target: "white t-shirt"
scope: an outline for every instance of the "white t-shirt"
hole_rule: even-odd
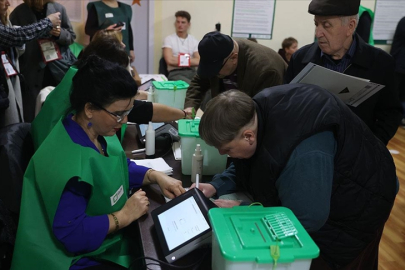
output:
[[[167,36],[164,41],[162,48],[171,48],[173,53],[173,56],[177,57],[179,53],[187,53],[189,54],[192,59],[193,57],[194,52],[198,52],[198,43],[199,43],[192,35],[188,35],[186,39],[179,38],[175,32],[174,34]],[[169,66],[168,64],[168,71],[170,71],[174,69],[180,68],[181,67],[177,67]]]

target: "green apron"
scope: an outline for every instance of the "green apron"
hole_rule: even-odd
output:
[[[108,157],[102,156],[93,149],[73,143],[60,120],[42,145],[37,151],[31,160],[24,176],[24,181],[19,223],[12,265],[11,269],[21,270],[32,269],[67,269],[82,257],[90,257],[96,259],[112,261],[128,268],[132,259],[140,255],[136,250],[136,244],[133,239],[125,236],[125,228],[114,234],[109,234],[99,248],[92,252],[78,256],[68,253],[62,245],[55,237],[52,231],[53,220],[61,195],[66,184],[72,177],[78,177],[79,181],[84,181],[92,186],[92,192],[86,210],[86,215],[93,216],[107,214],[121,209],[126,203],[128,191],[128,168],[124,152],[116,136],[106,137]]]
[[[359,10],[359,14],[358,12],[359,19],[363,13],[364,12],[368,12],[371,18],[371,23],[369,39],[368,43],[371,45],[374,45],[373,31],[374,13],[369,9],[361,5],[360,4]]]
[[[125,30],[122,30],[123,39],[123,43],[126,45],[125,49],[129,55],[130,48],[129,50],[129,32],[128,30],[131,23],[132,15],[132,9],[129,5],[119,2],[117,3],[119,4],[118,8],[114,8],[110,7],[101,1],[94,2],[90,2],[87,6],[87,10],[89,10],[93,4],[96,9],[98,20],[98,24],[100,29],[104,29],[113,24],[120,22],[125,22]]]
[[[72,65],[62,80],[51,93],[47,96],[46,101],[38,114],[32,123],[31,128],[32,139],[33,139],[35,149],[38,149],[43,142],[56,124],[57,123],[66,116],[70,107],[70,96],[72,85],[72,80],[78,69]],[[123,140],[127,126],[127,124],[123,124],[121,128],[121,142]]]

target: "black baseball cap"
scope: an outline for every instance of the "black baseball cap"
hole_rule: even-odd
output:
[[[360,4],[360,0],[312,0],[308,7],[308,11],[310,14],[322,16],[350,16],[358,14]]]
[[[198,47],[198,51],[200,55],[200,60],[197,72],[199,76],[204,77],[213,77],[217,75],[221,69],[223,62],[231,53],[233,51],[234,45],[233,39],[230,36],[222,34],[217,31],[207,33],[199,43]]]

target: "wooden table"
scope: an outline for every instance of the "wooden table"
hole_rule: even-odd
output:
[[[154,227],[154,223],[150,214],[147,214],[138,219],[138,225],[144,257],[157,259],[166,262],[160,247]],[[181,174],[181,161],[175,161],[171,148],[169,149],[157,149],[156,153],[156,157],[163,157],[168,164],[173,168],[173,173],[172,177],[182,181],[184,187],[189,187],[191,184],[191,177]],[[191,265],[200,259],[203,254],[207,253],[200,267],[195,269],[211,269],[211,249],[205,249],[195,250],[174,263],[177,266],[184,266]],[[133,155],[130,151],[137,149],[142,148],[137,138],[137,134],[135,126],[129,125],[125,134],[123,145],[123,147],[128,158],[135,159],[141,159],[145,158],[144,154],[138,155]],[[145,191],[150,202],[149,213],[153,210],[165,203],[164,197],[162,195],[159,186],[155,184],[141,188]],[[146,261],[147,269],[175,269],[170,267],[166,267],[148,259]],[[211,180],[212,176],[203,176],[202,182],[207,182]],[[185,269],[193,269],[191,268],[182,268]]]

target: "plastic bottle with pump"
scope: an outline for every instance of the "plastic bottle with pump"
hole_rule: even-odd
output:
[[[196,181],[196,174],[199,174],[200,179],[202,177],[203,165],[203,156],[201,150],[200,144],[197,144],[196,147],[195,152],[192,157],[192,161],[191,178],[191,182],[195,183]]]
[[[145,137],[146,141],[145,152],[145,156],[148,160],[149,159],[155,158],[155,130],[154,130],[152,122],[149,122],[149,124],[147,128]]]

